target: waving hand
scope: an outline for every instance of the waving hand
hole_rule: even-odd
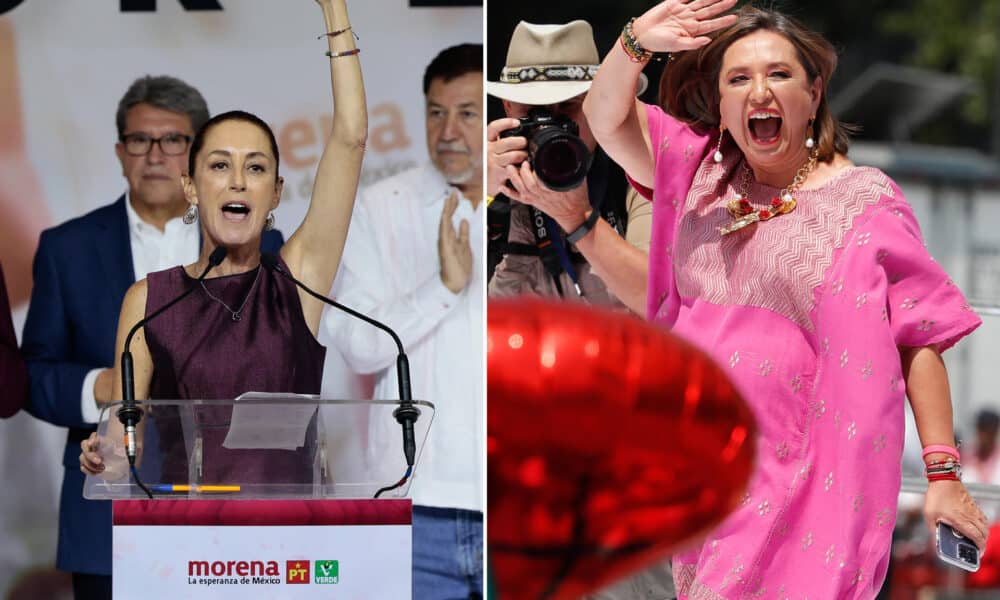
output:
[[[720,15],[734,6],[738,0],[665,0],[636,19],[633,30],[642,47],[653,52],[674,52],[692,50],[702,47],[711,41],[707,34],[733,25],[737,20],[737,15]]]

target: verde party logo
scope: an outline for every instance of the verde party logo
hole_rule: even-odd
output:
[[[336,560],[317,560],[315,563],[315,574],[314,583],[319,584],[335,584],[339,583],[339,562]]]

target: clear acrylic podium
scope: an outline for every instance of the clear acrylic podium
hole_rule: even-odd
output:
[[[158,400],[137,402],[144,414],[137,432],[136,472],[155,498],[151,501],[130,474],[114,405],[103,414],[97,430],[106,471],[98,477],[86,477],[83,496],[96,500],[113,500],[113,592],[115,598],[168,599],[319,598],[342,597],[409,598],[411,594],[411,503],[407,496],[410,481],[373,499],[377,491],[397,484],[406,471],[401,428],[391,413],[400,405],[396,401],[332,400],[296,395],[257,394],[235,400]],[[421,414],[415,424],[416,459],[412,476],[418,472],[419,458],[433,419],[433,404],[414,400]]]
[[[299,395],[259,394],[235,400],[149,400],[136,402],[144,414],[137,433],[139,479],[148,486],[160,486],[154,497],[225,495],[229,499],[306,498],[373,498],[377,491],[398,481],[406,471],[401,428],[391,413],[400,405],[397,401],[367,400],[332,400]],[[101,477],[86,477],[83,496],[90,499],[138,499],[148,497],[130,478],[121,433],[109,435],[109,424],[117,426],[117,403],[103,412],[97,429],[101,440],[100,453],[107,467]],[[417,453],[413,472],[417,472],[420,454],[433,419],[434,407],[427,401],[413,401],[421,413],[414,428]],[[384,494],[384,498],[405,498],[410,482]],[[166,486],[189,485],[191,492],[164,492]]]

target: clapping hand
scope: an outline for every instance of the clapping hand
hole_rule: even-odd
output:
[[[654,52],[677,52],[698,49],[711,41],[707,34],[730,26],[736,23],[737,15],[718,16],[736,5],[737,0],[665,0],[637,18],[633,26],[633,31],[639,44],[646,50]]]
[[[457,192],[453,192],[446,200],[441,216],[439,227],[438,249],[440,264],[440,275],[442,282],[451,292],[458,294],[469,284],[473,267],[473,256],[469,239],[469,224],[468,220],[462,220],[457,232],[452,223],[452,219],[459,202]]]

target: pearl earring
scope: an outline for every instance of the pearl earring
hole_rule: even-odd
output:
[[[805,147],[808,149],[812,149],[815,145],[815,141],[813,138],[814,133],[813,132],[813,126],[814,118],[810,119],[808,129],[809,129],[809,133],[805,142]]]
[[[714,163],[721,163],[723,159],[723,156],[721,152],[721,145],[724,132],[724,127],[720,125],[720,133],[718,141],[716,150],[713,156]]]

